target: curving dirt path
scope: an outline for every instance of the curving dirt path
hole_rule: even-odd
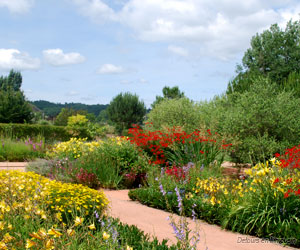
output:
[[[176,239],[173,233],[173,230],[166,218],[171,214],[158,209],[150,208],[135,201],[131,201],[128,196],[128,190],[104,190],[104,192],[110,201],[110,215],[113,217],[118,217],[121,221],[130,225],[134,225],[145,232],[151,235],[155,235],[159,240],[168,239],[172,243],[176,243]],[[284,247],[274,243],[267,242],[255,237],[244,235],[223,230],[219,227],[215,225],[211,225],[199,220],[198,223],[200,227],[200,242],[197,249],[206,250],[206,249],[211,250],[281,250],[294,249],[289,247]],[[196,224],[191,219],[187,219],[190,224],[190,229],[196,229]],[[178,222],[179,216],[174,215],[174,217]]]

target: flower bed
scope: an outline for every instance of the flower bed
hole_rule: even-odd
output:
[[[130,191],[129,195],[131,199],[139,201],[150,206],[173,211],[179,213],[175,188],[180,191],[183,205],[186,215],[192,216],[192,211],[196,212],[197,217],[205,220],[211,223],[219,224],[226,228],[243,233],[254,235],[279,241],[291,245],[300,247],[300,176],[299,159],[300,145],[292,149],[288,149],[284,155],[275,154],[278,158],[274,158],[265,163],[260,163],[246,171],[246,176],[241,176],[241,179],[235,180],[216,175],[214,172],[209,174],[199,171],[200,166],[195,166],[184,173],[174,169],[154,173],[150,180],[149,187]],[[195,179],[195,171],[198,172]]]
[[[156,239],[150,241],[149,236],[144,234],[134,226],[128,226],[119,222],[119,221],[103,215],[108,204],[108,200],[103,193],[80,185],[62,183],[55,181],[51,181],[34,173],[23,173],[16,171],[0,171],[0,249],[4,250],[13,249],[21,250],[28,249],[33,249],[37,250],[44,249],[60,249],[64,250],[81,249],[125,249],[129,250],[136,249],[158,249],[162,250],[171,249],[176,249],[175,246],[169,248],[166,244],[166,241],[159,243]]]

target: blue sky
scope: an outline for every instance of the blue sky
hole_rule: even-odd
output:
[[[138,94],[148,107],[154,100],[156,95],[160,95],[164,86],[178,86],[190,98],[196,101],[207,100],[225,91],[229,80],[234,76],[236,64],[241,62],[242,55],[250,45],[250,40],[253,35],[266,29],[273,23],[279,23],[283,28],[288,19],[299,19],[300,3],[296,0],[272,0],[268,1],[250,0],[246,1],[234,0],[34,0],[0,0],[0,75],[6,75],[11,68],[21,71],[23,76],[23,90],[29,100],[47,100],[55,102],[80,102],[90,104],[106,104],[119,93],[127,91]]]

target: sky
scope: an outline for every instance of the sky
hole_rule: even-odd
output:
[[[289,19],[299,20],[300,0],[249,0],[245,1],[237,0],[0,0],[0,75],[7,75],[11,69],[21,71],[23,78],[22,88],[28,100],[46,100],[54,102],[79,102],[89,104],[107,104],[121,92],[130,92],[138,95],[149,108],[156,95],[162,95],[163,86],[179,86],[186,96],[195,101],[209,100],[215,96],[224,93],[230,80],[235,74],[236,65],[241,62],[244,53],[250,46],[251,37],[269,28],[271,24],[278,23],[283,29]]]

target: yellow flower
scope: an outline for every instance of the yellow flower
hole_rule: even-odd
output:
[[[42,240],[42,238],[38,233],[34,232],[33,233],[29,233],[29,235],[33,238],[40,240]]]
[[[126,250],[133,250],[133,248],[127,245]]]
[[[48,230],[48,235],[52,235],[56,238],[60,237],[60,236],[63,234],[58,231],[52,228]]]
[[[45,246],[45,250],[50,250],[54,249],[53,243],[55,242],[51,239],[48,239],[46,242]]]
[[[83,223],[84,219],[85,218],[81,218],[77,216],[76,217],[75,222],[75,226],[81,225]]]
[[[62,215],[59,211],[57,214],[56,212],[56,218],[60,221],[62,221]]]
[[[39,229],[38,234],[43,238],[47,237],[47,233],[45,229],[44,228],[40,228],[42,229]]]
[[[28,249],[36,245],[37,244],[33,241],[29,239],[27,239],[26,242],[26,247],[25,245],[26,249]]]
[[[4,242],[0,241],[0,249],[3,250],[8,250],[7,246]]]
[[[67,233],[69,236],[73,236],[75,233],[76,232],[72,229],[68,229],[67,232]]]
[[[227,195],[228,194],[228,190],[226,189],[225,188],[224,194]]]
[[[103,239],[106,240],[110,238],[110,235],[108,234],[104,231],[103,234]]]
[[[8,243],[12,241],[14,239],[16,239],[8,233],[7,233],[3,236],[3,240],[1,240],[5,243]]]
[[[95,230],[96,229],[94,223],[90,225],[87,227],[91,230]]]

